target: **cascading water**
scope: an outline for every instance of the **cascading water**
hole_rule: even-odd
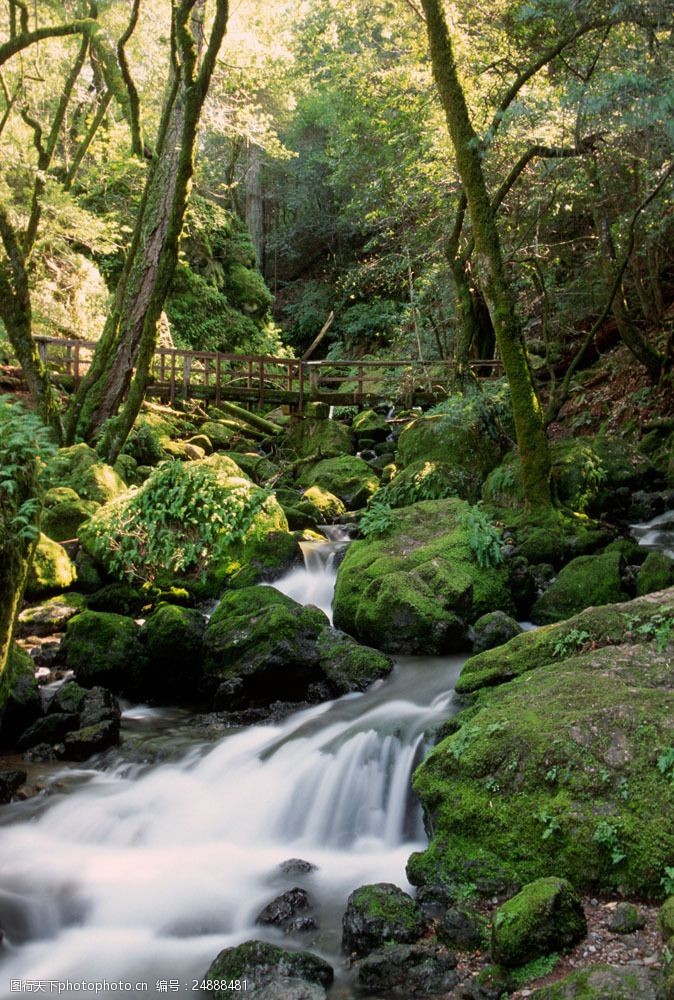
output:
[[[668,510],[647,522],[631,525],[631,531],[634,537],[640,545],[646,548],[660,551],[674,559],[674,510]]]
[[[130,764],[122,750],[105,771],[85,768],[60,774],[71,790],[4,808],[0,830],[0,917],[5,933],[0,989],[12,981],[74,983],[60,996],[80,996],[76,981],[146,983],[151,994],[161,981],[179,984],[173,995],[193,996],[192,981],[201,977],[220,949],[251,938],[267,938],[291,947],[311,948],[331,961],[340,975],[339,923],[349,892],[365,882],[392,881],[405,886],[405,860],[421,840],[419,810],[410,793],[410,772],[423,753],[424,735],[448,715],[460,657],[438,659],[407,658],[398,663],[391,678],[361,695],[353,695],[297,713],[276,726],[257,726],[228,735],[217,744],[193,743],[176,762],[148,765]],[[255,925],[255,916],[273,897],[297,884],[305,888],[314,902],[321,929],[291,940]],[[320,553],[306,552],[307,567],[278,582],[279,590],[329,609],[335,574],[334,557],[343,540],[334,539]],[[126,713],[135,730],[155,727],[167,713],[140,707]],[[317,867],[308,874],[284,875],[278,866],[289,857],[304,858]],[[170,742],[183,746],[184,732],[171,715]],[[334,987],[341,998],[353,995],[345,983]],[[318,554],[322,568],[312,567],[311,557]]]

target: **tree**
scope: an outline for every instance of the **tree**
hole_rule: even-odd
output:
[[[522,471],[522,482],[526,500],[532,508],[551,505],[549,452],[541,408],[533,383],[526,355],[514,293],[506,272],[494,210],[487,188],[481,161],[480,143],[470,119],[463,89],[459,80],[446,18],[438,0],[423,0],[433,70],[471,220],[478,265],[499,351],[511,389],[512,407]]]

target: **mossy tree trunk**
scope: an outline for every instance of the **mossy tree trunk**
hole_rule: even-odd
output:
[[[80,387],[69,419],[68,438],[73,441],[76,434],[88,440],[98,440],[98,449],[110,462],[116,458],[136,417],[145,394],[158,335],[158,324],[175,268],[193,168],[193,157],[199,120],[218,51],[226,29],[228,0],[218,0],[208,41],[202,59],[204,0],[174,0],[172,38],[173,64],[155,153],[116,298],[90,369]]]
[[[440,0],[422,0],[426,21],[434,76],[445,114],[459,174],[466,198],[484,292],[494,329],[499,352],[510,384],[513,414],[522,470],[522,481],[527,503],[534,508],[551,506],[550,457],[540,404],[536,394],[527,360],[513,291],[506,271],[493,209],[482,168],[480,142],[471,123],[462,86],[459,80],[450,36]]]

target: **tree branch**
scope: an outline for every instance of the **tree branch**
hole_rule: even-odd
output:
[[[492,203],[495,212],[499,208],[508,193],[531,160],[535,158],[569,158],[582,155],[585,150],[574,147],[548,147],[537,144],[529,148],[519,159],[513,167],[507,177],[493,196]]]
[[[99,25],[95,20],[88,18],[73,21],[65,24],[47,26],[28,32],[24,31],[20,34],[0,45],[0,66],[17,53],[41,41],[49,38],[66,36],[85,33],[92,35]]]

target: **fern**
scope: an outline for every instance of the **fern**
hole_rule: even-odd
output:
[[[458,520],[458,525],[466,529],[468,544],[479,566],[484,569],[497,567],[503,563],[504,559],[501,544],[501,533],[491,522],[485,513],[476,506],[472,506]]]

